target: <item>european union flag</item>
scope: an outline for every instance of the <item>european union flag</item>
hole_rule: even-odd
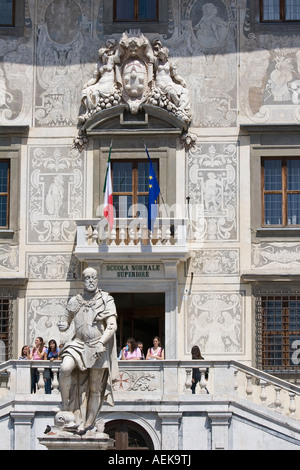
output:
[[[158,197],[160,193],[160,189],[155,173],[149,154],[146,145],[145,147],[149,162],[149,182],[148,211],[148,229],[152,231],[153,229],[154,223],[157,217],[158,211]]]

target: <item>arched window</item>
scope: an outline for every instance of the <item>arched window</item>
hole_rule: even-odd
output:
[[[127,450],[131,449],[142,450],[154,450],[153,442],[147,432],[139,425],[137,423],[126,420],[114,420],[106,423],[105,427],[105,431],[111,438],[115,440],[115,444],[113,449],[118,450]]]

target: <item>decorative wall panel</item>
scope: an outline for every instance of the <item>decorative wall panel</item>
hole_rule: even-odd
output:
[[[217,241],[224,240],[238,240],[238,204],[239,200],[238,189],[238,172],[237,145],[233,143],[203,143],[197,142],[196,146],[189,151],[188,162],[189,179],[188,184],[188,191],[190,198],[190,213],[192,217],[194,235],[194,239],[201,240]]]
[[[205,353],[210,355],[227,354],[239,354],[244,352],[244,334],[245,292],[214,292],[212,293],[194,293],[188,298],[186,328],[186,351],[189,351],[193,345],[198,345],[205,357]]]
[[[76,232],[76,225],[74,219],[83,217],[85,194],[84,168],[85,164],[83,155],[79,155],[78,151],[65,146],[51,146],[49,147],[30,147],[29,152],[28,181],[28,208],[27,243],[36,243],[40,242],[49,243],[73,243]]]

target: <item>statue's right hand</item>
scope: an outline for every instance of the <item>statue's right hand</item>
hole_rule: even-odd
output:
[[[62,332],[67,330],[69,326],[67,322],[65,321],[59,321],[58,324],[59,331],[63,331]]]

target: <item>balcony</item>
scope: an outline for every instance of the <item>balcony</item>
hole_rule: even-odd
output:
[[[122,261],[128,259],[129,256],[136,259],[149,260],[153,262],[165,259],[175,259],[178,261],[185,261],[188,257],[187,231],[188,227],[188,220],[181,218],[164,218],[156,219],[153,231],[151,233],[147,228],[147,219],[143,218],[123,218],[115,219],[114,226],[111,231],[105,218],[98,219],[77,219],[77,239],[75,249],[75,254],[80,261],[90,261],[100,259],[105,259]]]
[[[300,387],[235,361],[190,361],[167,360],[163,361],[119,361],[119,377],[114,386],[114,408],[104,403],[99,418],[105,423],[123,419],[141,426],[151,439],[155,450],[206,449],[258,450],[299,449],[300,443]],[[0,448],[17,450],[40,449],[46,426],[53,426],[53,418],[61,402],[59,387],[59,361],[25,361],[11,360],[0,365],[0,430],[2,436]],[[191,394],[191,380],[193,367],[200,367],[201,379],[195,394]],[[53,373],[52,394],[45,394],[44,370],[51,367]],[[32,367],[37,369],[39,374],[38,389],[36,394],[30,393]],[[208,368],[210,372],[206,381],[205,374]]]
[[[283,416],[300,421],[300,387],[236,361],[188,361],[166,360],[164,361],[119,361],[119,377],[114,386],[114,398],[117,406],[125,406],[130,403],[148,404],[181,403],[193,401],[214,405],[214,402],[234,402],[245,407],[247,402],[266,409],[275,411]],[[59,375],[60,361],[29,361],[11,360],[0,365],[0,417],[6,414],[10,403],[15,405],[19,402],[24,408],[32,410],[42,406],[50,410],[61,401],[59,389]],[[196,388],[196,396],[192,395],[191,389],[192,367],[200,367],[201,379]],[[45,395],[44,371],[49,368],[53,371],[52,390],[51,394]],[[38,388],[37,393],[31,395],[31,373],[33,368],[37,369],[39,374]],[[204,379],[207,369],[209,369],[208,380]]]

